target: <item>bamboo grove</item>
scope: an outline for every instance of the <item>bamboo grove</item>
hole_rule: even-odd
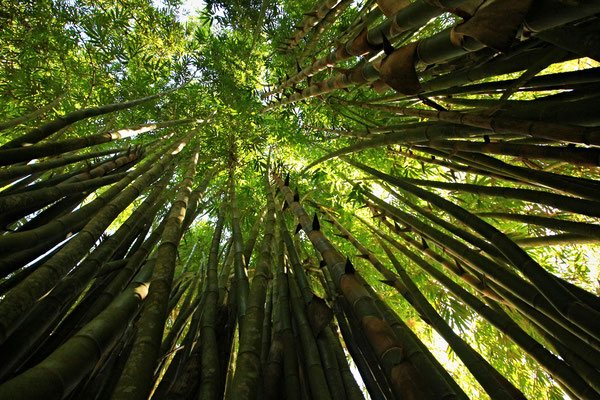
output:
[[[600,313],[598,257],[600,205],[600,53],[600,2],[589,0],[367,0],[363,3],[338,0],[263,2],[209,2],[185,23],[177,12],[181,2],[69,4],[58,1],[24,2],[0,12],[7,57],[0,67],[2,120],[0,134],[0,399],[206,399],[433,400],[600,399]],[[44,27],[50,46],[42,48],[28,18]]]

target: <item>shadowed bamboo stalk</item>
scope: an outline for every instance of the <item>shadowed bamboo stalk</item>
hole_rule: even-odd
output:
[[[487,129],[496,133],[515,133],[533,137],[578,144],[593,145],[600,146],[600,131],[596,128],[590,128],[564,124],[531,120],[523,120],[463,113],[455,111],[436,111],[414,108],[382,105],[338,99],[343,103],[360,107],[398,114],[442,121],[457,124]]]
[[[167,316],[168,298],[172,284],[177,248],[182,235],[181,229],[195,174],[201,141],[197,142],[186,161],[186,169],[166,222],[158,252],[147,299],[137,324],[138,332],[124,370],[113,395],[113,399],[127,399],[131,400],[132,396],[138,399],[146,399],[152,387],[154,369],[158,361],[158,354],[162,338],[165,321]]]
[[[232,244],[234,269],[234,279],[232,283],[232,292],[235,297],[237,309],[237,317],[241,325],[246,313],[248,294],[249,296],[249,286],[247,270],[247,263],[249,260],[244,260],[244,248],[240,225],[239,221],[240,219],[237,203],[237,198],[235,190],[235,170],[231,168],[229,174],[229,195],[231,215]]]
[[[413,248],[424,254],[441,265],[447,270],[454,274],[471,287],[482,295],[490,298],[501,303],[505,303],[505,300],[488,286],[484,275],[480,277],[464,268],[457,262],[451,262],[434,251],[424,242],[418,242],[408,235],[397,226],[397,219],[387,211],[370,202],[365,202],[373,213],[375,218],[377,218],[393,232],[400,237]],[[355,217],[372,229],[376,229],[363,219],[357,216]],[[387,219],[387,217],[393,219],[395,223],[393,226]]]
[[[500,264],[505,261],[502,253],[492,245],[479,237],[443,219],[411,202],[405,197],[390,188],[389,186],[382,184],[383,187],[391,194],[406,205],[417,212],[438,225],[476,247],[482,250],[491,256],[497,259]]]
[[[542,160],[546,159],[553,160],[565,161],[575,165],[590,166],[594,167],[599,165],[600,161],[600,149],[592,148],[579,148],[552,146],[543,146],[520,144],[514,144],[502,142],[487,143],[463,141],[431,141],[424,144],[431,147],[451,150],[456,151],[461,150],[461,151],[508,155],[523,158],[530,158]]]
[[[139,206],[111,237],[105,240],[78,265],[75,271],[63,279],[28,311],[26,319],[22,322],[18,328],[1,347],[5,361],[0,368],[0,377],[5,376],[11,369],[42,335],[47,332],[47,328],[58,318],[65,314],[92,279],[102,264],[112,256],[121,242],[127,240],[128,233],[135,229],[146,213],[152,212],[156,213],[157,209],[152,209],[157,200],[167,183],[168,175],[157,185],[157,190],[149,195],[147,199]],[[154,214],[150,214],[149,218],[154,219]]]
[[[218,289],[217,276],[218,252],[224,221],[224,213],[222,209],[218,216],[211,244],[207,266],[207,277],[206,300],[201,320],[201,352],[202,356],[201,363],[201,377],[198,397],[202,400],[213,400],[217,399],[219,381],[225,377],[219,377],[219,369],[216,324],[216,320],[218,301]]]
[[[264,315],[264,306],[268,280],[271,274],[272,257],[271,252],[275,220],[275,208],[273,196],[269,182],[267,169],[265,173],[265,186],[267,197],[267,212],[265,220],[265,228],[259,256],[255,269],[249,294],[245,317],[240,322],[239,353],[238,351],[235,373],[232,380],[231,397],[237,399],[256,399],[259,378],[261,374],[261,365],[260,360],[262,327]]]
[[[38,206],[36,210],[41,208],[45,205],[69,195],[84,192],[90,192],[95,190],[100,187],[119,181],[127,175],[127,171],[115,174],[111,174],[97,178],[93,178],[74,183],[62,184],[55,186],[18,194],[0,197],[0,209],[14,211],[24,209],[28,209],[32,206]]]
[[[136,178],[151,169],[153,165],[173,144],[170,144],[147,159],[140,165],[129,173],[125,178],[113,185],[91,202],[70,214],[62,216],[42,226],[22,232],[18,232],[0,237],[0,251],[14,251],[26,248],[33,242],[41,243],[48,242],[58,236],[72,232],[71,228],[80,222],[93,216],[132,182]],[[172,155],[166,157],[170,159]]]
[[[308,164],[303,170],[303,172],[327,160],[344,155],[362,151],[367,149],[380,147],[395,144],[403,144],[405,145],[427,141],[436,138],[461,138],[482,137],[490,132],[482,128],[470,127],[451,124],[441,124],[422,127],[420,126],[393,133],[377,135],[369,140],[360,141],[356,143],[329,153]]]
[[[520,278],[515,274],[501,265],[471,249],[455,239],[435,229],[412,216],[386,203],[366,191],[365,196],[398,218],[401,222],[410,226],[419,234],[424,235],[438,244],[455,257],[464,262],[476,271],[485,275],[489,280],[488,284],[497,292],[510,303],[521,308],[515,301],[509,300],[504,293],[508,293],[526,307],[530,307],[535,310],[539,310],[556,322],[585,340],[591,343],[596,341],[589,339],[595,337],[586,332],[568,316],[561,315],[551,303],[537,290],[535,286]],[[571,292],[551,275],[553,286],[560,286],[561,292],[567,292],[569,297],[576,299],[578,303],[587,308],[592,308],[583,304],[582,300]],[[498,292],[499,287],[503,292]]]
[[[253,252],[256,241],[259,235],[259,231],[263,220],[265,215],[266,209],[264,209],[258,214],[256,219],[244,244],[243,256],[247,263],[249,263]]]
[[[285,391],[287,398],[292,400],[300,398],[300,379],[298,376],[298,369],[297,348],[292,329],[289,295],[288,275],[281,275],[281,289],[278,294],[280,305],[279,309],[281,322],[281,334],[284,347],[283,352],[283,374],[285,385]]]
[[[354,399],[363,398],[359,390],[353,377],[348,377],[349,368],[344,355],[343,362],[339,355],[340,351],[343,355],[343,350],[335,338],[336,336],[330,325],[324,327],[316,338],[322,342],[318,343],[321,354],[326,350],[322,347],[326,345],[333,350],[333,355],[337,360],[340,377],[345,390],[345,395],[350,399]],[[295,282],[301,294],[305,306],[309,306],[316,301],[316,297],[311,289],[295,248],[292,238],[283,219],[283,215],[278,215],[280,222],[280,230],[287,249],[290,264],[293,270]],[[344,392],[335,393],[331,393],[332,397],[338,396]],[[330,384],[332,391],[336,388]]]
[[[298,331],[299,335],[306,367],[311,392],[315,398],[329,400],[334,398],[329,387],[325,369],[320,357],[318,347],[305,310],[300,290],[293,276],[288,275],[288,280],[290,292],[290,297],[291,307]],[[341,394],[337,393],[338,397]]]
[[[263,351],[267,350],[265,366],[263,377],[264,393],[266,399],[278,399],[285,395],[289,398],[299,400],[301,394],[295,341],[291,329],[289,295],[288,281],[284,268],[284,256],[283,231],[279,228],[275,233],[272,290],[273,299],[272,314],[272,336],[265,338],[263,333]],[[275,209],[279,210],[279,205],[275,202]],[[276,219],[280,219],[279,214]]]

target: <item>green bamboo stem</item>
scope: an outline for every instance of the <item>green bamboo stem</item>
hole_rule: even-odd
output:
[[[471,166],[458,164],[459,163],[446,161],[436,158],[437,156],[430,157],[428,158],[414,154],[412,150],[402,151],[401,150],[389,149],[388,152],[420,161],[426,163],[442,166],[452,170],[490,177],[511,182],[519,182],[516,178],[508,177],[497,173],[491,172]],[[419,151],[425,151],[421,146],[415,149]],[[443,157],[448,156],[447,154],[439,153]],[[436,150],[431,149],[432,153]]]
[[[55,220],[40,227],[22,232],[17,232],[0,238],[0,251],[4,252],[8,251],[12,252],[29,247],[31,242],[41,243],[49,241],[55,237],[66,234],[71,231],[71,226],[76,225],[81,221],[95,215],[96,213],[131,183],[134,179],[150,170],[166,148],[156,153],[132,171],[123,179],[110,187],[101,195],[88,204],[71,214],[66,215]]]
[[[541,236],[522,238],[518,238],[514,239],[514,242],[523,248],[527,248],[549,246],[559,246],[583,244],[592,244],[599,243],[600,239],[581,235],[573,233],[563,233],[565,234],[560,234]]]
[[[487,284],[498,283],[493,287],[500,286],[533,307],[542,311],[549,316],[554,318],[560,323],[570,326],[574,322],[567,316],[562,316],[550,302],[531,284],[519,278],[509,270],[464,245],[460,242],[420,221],[416,218],[382,201],[368,192],[364,195],[381,207],[398,217],[404,223],[409,225],[421,234],[440,244],[455,257],[470,265],[477,271],[483,274],[491,281]],[[560,286],[561,293],[568,290],[552,277],[552,286]],[[574,295],[568,292],[569,299]],[[503,298],[507,297],[500,293]]]
[[[128,151],[124,154],[118,154],[112,157],[91,163],[85,162],[80,163],[77,168],[73,168],[66,172],[47,177],[49,173],[38,175],[41,173],[35,173],[28,178],[24,179],[2,191],[1,195],[4,196],[45,188],[57,185],[61,183],[67,183],[71,180],[74,181],[81,180],[81,178],[88,178],[92,176],[97,177],[102,175],[109,171],[125,164],[124,160],[136,153],[139,157],[130,160],[137,160],[143,156],[143,152],[136,150],[132,151]],[[22,185],[21,182],[27,181],[30,177],[34,177],[34,181],[42,177],[42,180],[31,184],[27,183]]]
[[[248,295],[248,304],[244,318],[240,322],[239,352],[237,356],[236,369],[232,381],[231,394],[232,398],[241,399],[254,399],[257,393],[258,381],[261,374],[260,355],[262,326],[264,315],[264,305],[268,280],[271,273],[272,258],[271,253],[271,242],[273,238],[275,219],[275,209],[273,197],[268,179],[268,171],[264,181],[267,195],[267,212],[265,222],[265,228],[260,253],[253,277],[251,289]]]
[[[311,32],[309,40],[305,42],[304,48],[298,58],[299,60],[303,60],[309,55],[313,54],[314,50],[325,31],[331,27],[338,17],[347,7],[351,5],[352,1],[348,0],[341,0],[331,9],[327,13],[314,27]]]
[[[0,197],[0,208],[4,210],[12,210],[12,212],[3,215],[0,219],[0,224],[4,224],[11,221],[6,221],[6,219],[13,219],[12,215],[17,211],[28,210],[32,207],[37,207],[35,210],[39,209],[50,203],[72,194],[91,192],[101,187],[118,181],[124,178],[128,174],[126,172],[116,174],[112,174],[69,184],[61,184],[56,186],[8,196]]]
[[[599,165],[600,161],[600,150],[593,148],[579,148],[552,146],[541,146],[521,144],[515,144],[499,142],[489,143],[462,141],[430,141],[426,145],[435,148],[450,149],[448,150],[459,151],[476,152],[492,154],[508,155],[523,158],[529,158],[545,160],[556,160],[569,162],[574,165],[589,166],[595,167]]]
[[[301,293],[293,276],[288,276],[288,280],[290,292],[290,299],[294,318],[297,324],[303,354],[305,361],[310,389],[313,397],[321,399],[332,399],[331,392],[321,360],[318,347],[304,309],[304,303],[302,300]]]
[[[286,41],[285,46],[285,52],[288,52],[294,48],[311,30],[318,22],[326,16],[329,11],[337,4],[339,0],[320,0],[314,7],[311,12],[305,15],[302,22],[297,27],[291,38]]]
[[[349,241],[360,253],[361,257],[367,260],[383,277],[386,284],[395,288],[399,294],[406,298],[407,301],[416,308],[419,313],[418,306],[413,302],[407,289],[398,276],[383,264],[374,253],[363,245],[330,213],[322,206],[315,203],[314,206],[327,217],[326,221],[332,223],[337,228],[341,235],[338,236]]]
[[[160,344],[167,315],[168,295],[171,289],[177,249],[181,236],[182,224],[190,194],[197,163],[200,142],[198,142],[186,163],[186,171],[179,185],[177,196],[171,207],[163,233],[161,244],[158,249],[157,260],[147,298],[138,323],[138,333],[131,352],[113,395],[114,399],[126,398],[130,400],[132,395],[136,398],[146,399],[152,387],[154,370],[157,364]],[[132,392],[131,387],[138,389]],[[189,140],[190,134],[185,138]]]
[[[233,169],[230,169],[229,184],[229,194],[231,214],[231,221],[230,223],[232,232],[233,244],[234,279],[232,283],[232,292],[236,297],[237,312],[237,317],[241,323],[246,313],[248,294],[249,296],[249,286],[247,268],[247,261],[243,257],[243,252],[244,248],[240,225],[240,219],[235,190],[235,173]]]
[[[418,372],[429,378],[427,384],[434,393],[438,393],[438,397],[444,398],[449,396],[457,398],[466,399],[466,395],[460,387],[448,373],[444,369],[421,341],[408,327],[399,317],[396,313],[374,290],[362,277],[358,278],[365,289],[375,300],[375,305],[392,329],[396,335],[402,342],[404,346],[406,357],[415,367]]]
[[[504,262],[504,255],[492,245],[484,240],[457,226],[441,218],[409,201],[406,197],[399,194],[384,184],[383,187],[391,194],[406,205],[417,212],[438,225],[469,243],[485,252],[489,255],[496,258],[501,262]]]
[[[515,177],[524,182],[531,182],[536,185],[554,189],[554,190],[592,200],[600,200],[600,186],[597,181],[589,179],[585,179],[527,168],[515,166],[504,162],[496,158],[477,153],[457,152],[456,157],[469,163],[475,163],[486,169],[501,173],[505,173]]]
[[[379,50],[383,42],[382,36],[385,35],[388,40],[398,36],[404,32],[421,27],[430,20],[443,12],[442,9],[432,5],[426,1],[421,0],[413,3],[401,10],[392,17],[383,22],[372,29],[365,30],[356,37],[339,45],[336,50],[321,58],[312,62],[312,64],[297,73],[277,87],[277,89],[264,95],[265,96],[279,92],[308,77],[310,77],[327,68],[335,65],[354,56],[361,56],[373,50]],[[459,0],[449,0],[441,2],[444,7],[453,7],[458,5],[464,1]]]
[[[483,137],[488,131],[482,128],[469,127],[451,124],[444,124],[442,125],[410,128],[400,132],[393,133],[382,135],[378,135],[368,140],[360,141],[356,143],[332,152],[312,162],[305,167],[303,172],[321,163],[336,157],[362,151],[364,150],[397,144],[407,145],[426,141],[435,138],[462,138]]]
[[[319,349],[323,359],[323,354],[327,349],[324,348],[325,344],[328,348],[333,350],[333,357],[336,358],[341,381],[346,396],[351,399],[361,398],[362,394],[357,389],[356,383],[352,375],[348,376],[349,368],[344,356],[340,359],[340,352],[343,356],[343,350],[340,346],[330,324],[324,328],[317,338]],[[295,279],[303,298],[305,305],[308,305],[314,299],[314,295],[307,280],[304,270],[301,264],[292,239],[288,231],[282,216],[279,214],[281,234],[288,250],[289,260],[293,270]],[[334,370],[334,376],[327,378],[334,381],[333,385],[329,384],[333,391],[336,384],[339,386],[339,382],[337,382],[337,374]],[[334,394],[332,392],[332,397],[336,398]]]
[[[595,224],[580,222],[563,220],[559,219],[533,215],[507,213],[489,212],[484,213],[477,213],[479,217],[514,221],[546,227],[550,229],[563,231],[585,236],[596,238],[600,238],[600,226]]]
[[[18,117],[12,119],[5,122],[0,123],[0,131],[12,128],[19,125],[22,125],[37,118],[41,115],[51,110],[55,107],[60,104],[61,100],[64,98],[65,94],[64,93],[59,95],[54,99],[50,102],[28,113]]]
[[[368,347],[363,347],[361,352],[361,347],[358,339],[354,337],[353,333],[349,324],[344,315],[341,304],[341,299],[337,298],[334,301],[334,305],[333,309],[347,349],[356,365],[367,390],[370,396],[373,400],[386,400],[394,397],[385,376],[374,360],[373,369],[367,358],[367,354],[363,353],[368,351]],[[385,396],[384,390],[389,394]],[[381,378],[377,379],[379,373]]]
[[[295,392],[291,395],[298,397],[300,392],[299,382],[296,375],[289,376],[292,380],[288,382],[284,372],[286,344],[283,339],[283,314],[281,308],[286,305],[289,311],[289,299],[287,293],[283,293],[284,287],[287,292],[287,278],[284,274],[283,259],[284,254],[276,230],[273,250],[274,254],[273,273],[273,279],[269,285],[267,293],[267,303],[265,311],[265,321],[263,327],[261,362],[263,366],[263,375],[262,396],[266,399],[278,399],[284,396],[284,389],[288,383],[294,385]],[[294,351],[291,355],[296,363],[295,368],[298,369],[295,344],[292,340],[291,347]],[[283,301],[284,297],[287,304]]]
[[[216,323],[218,300],[218,287],[217,276],[218,252],[224,221],[224,212],[220,211],[215,227],[210,249],[207,267],[207,277],[206,300],[203,314],[201,320],[201,330],[200,334],[202,339],[201,344],[201,377],[198,397],[202,400],[212,400],[217,399],[217,391],[219,386],[219,381],[225,377],[219,377],[219,369]]]
[[[495,292],[499,285],[493,280],[486,279],[483,283],[473,275],[468,274],[469,279],[465,279],[465,268],[457,264],[452,264],[445,258],[432,251],[428,247],[418,243],[389,222],[382,216],[390,217],[396,220],[395,216],[371,203],[367,203],[373,209],[377,209],[380,214],[377,216],[391,231],[396,233],[405,241],[418,251],[423,253],[460,277],[483,294],[499,303],[511,305],[527,312],[539,314],[545,325],[552,324],[552,331],[563,331],[567,334],[572,336],[576,342],[583,340],[587,343],[598,348],[598,344],[580,329],[552,311],[547,303],[540,303],[537,307],[549,316],[542,314],[531,306],[508,291],[502,288],[502,295]],[[598,311],[598,300],[596,296],[561,279],[554,277],[557,281],[582,301]],[[446,252],[448,241],[444,242],[438,240],[437,244]],[[379,230],[361,219],[369,228],[380,234]],[[467,265],[476,266],[472,261],[467,261]],[[535,289],[530,286],[529,291],[534,294]],[[397,219],[399,223],[404,223],[402,219]],[[497,269],[504,266],[496,265]],[[578,335],[581,340],[572,335]],[[493,296],[486,294],[493,292]],[[573,343],[573,347],[580,346]],[[510,279],[506,276],[504,280]]]
[[[419,179],[401,178],[409,184],[467,193],[471,193],[483,196],[489,196],[500,197],[519,200],[546,205],[571,212],[594,217],[600,217],[600,212],[596,211],[593,207],[598,207],[600,202],[596,201],[576,198],[537,190],[505,187],[497,186],[494,187],[470,184],[441,182]]]
[[[531,120],[523,120],[463,113],[455,111],[435,111],[413,108],[382,105],[344,100],[339,100],[346,104],[397,114],[436,120],[457,124],[487,129],[495,133],[514,133],[532,137],[578,144],[595,145],[600,145],[600,133],[596,129],[564,124]]]
[[[330,326],[323,331],[325,335],[329,345],[333,350],[341,373],[346,395],[349,400],[364,400],[364,396],[357,383],[348,365],[348,362],[338,336],[335,332],[337,331],[334,326]]]
[[[102,263],[111,256],[121,241],[126,240],[128,233],[135,228],[145,214],[149,212],[167,183],[167,179],[163,179],[157,186],[158,190],[151,194],[131,215],[111,237],[104,241],[83,261],[79,264],[76,270],[67,277],[62,279],[57,285],[28,311],[27,316],[15,331],[2,346],[5,361],[0,368],[0,377],[5,376],[30,348],[46,331],[50,324],[66,312],[89,283]]]
[[[367,203],[374,213],[376,209],[379,214],[377,217],[393,232],[399,236],[413,248],[426,255],[433,260],[458,277],[472,288],[484,296],[492,299],[500,303],[505,303],[505,300],[493,290],[486,283],[485,277],[480,277],[465,269],[459,264],[455,262],[451,262],[437,253],[427,246],[418,242],[405,233],[398,229],[388,221],[385,217],[394,217],[372,203]],[[380,233],[381,231],[361,218],[357,216],[360,221],[374,231]]]
[[[243,256],[247,263],[249,263],[253,252],[256,241],[259,235],[259,231],[266,211],[265,209],[257,215],[257,217],[244,244]]]
[[[261,345],[261,367],[263,371],[263,382],[267,381],[266,374],[266,367],[271,349],[271,345],[275,340],[275,327],[276,323],[274,314],[279,311],[274,304],[273,291],[273,287],[275,283],[275,279],[268,281],[265,304],[265,311],[262,328]],[[259,387],[259,396],[265,396],[264,392],[267,388],[269,386],[265,383],[263,387]],[[276,248],[273,249],[274,257],[274,263],[278,257]],[[278,354],[275,358],[279,359],[281,358]],[[275,382],[277,382],[280,378],[279,376]],[[279,371],[283,368],[276,368]]]

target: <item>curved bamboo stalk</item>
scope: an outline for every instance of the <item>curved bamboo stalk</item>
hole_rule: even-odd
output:
[[[112,149],[60,157],[39,162],[33,164],[21,165],[0,169],[0,185],[4,185],[9,183],[14,180],[34,173],[47,171],[59,167],[81,161],[112,154],[119,153],[119,155],[125,155],[121,153],[128,152],[128,148],[117,148]]]
[[[151,95],[143,98],[133,100],[126,102],[110,104],[86,109],[77,110],[59,117],[56,119],[30,131],[27,133],[0,146],[0,151],[15,148],[31,145],[36,143],[48,137],[75,122],[92,117],[126,109],[131,108],[150,101],[170,93],[178,89],[178,87],[155,95]]]
[[[304,167],[303,172],[317,165],[330,159],[372,148],[395,144],[409,144],[427,141],[431,138],[459,138],[482,137],[489,131],[483,128],[471,127],[449,124],[442,125],[410,128],[401,132],[379,135],[369,140],[362,141],[337,150],[317,159]]]
[[[441,272],[426,262],[422,258],[382,232],[376,232],[410,259],[414,263],[449,290],[454,295],[474,310],[494,326],[505,334],[545,368],[548,372],[581,396],[590,396],[595,399],[599,394],[594,394],[580,376],[565,363],[533,339],[510,318],[505,313],[499,314],[454,282]]]
[[[521,222],[542,226],[551,229],[565,231],[584,236],[600,238],[600,226],[588,223],[563,220],[541,216],[520,214],[505,213],[489,212],[484,213],[477,213],[478,217],[498,219]]]
[[[497,398],[504,398],[525,399],[525,396],[505,378],[500,374],[478,353],[466,342],[456,334],[443,318],[434,309],[408,275],[400,263],[389,249],[381,240],[377,238],[379,243],[394,266],[398,274],[406,287],[409,297],[415,302],[432,327],[441,335],[463,361],[469,370],[490,396],[492,399]]]
[[[110,132],[69,139],[53,142],[36,144],[23,147],[15,147],[4,149],[0,148],[0,165],[8,165],[43,157],[61,154],[69,151],[76,150],[129,137],[156,129],[175,126],[197,121],[193,119],[183,119],[185,120],[168,121],[141,125],[136,127],[119,129]]]
[[[24,124],[39,117],[41,115],[49,111],[58,105],[63,98],[64,98],[65,94],[63,93],[58,96],[53,100],[45,105],[38,108],[26,114],[19,117],[14,118],[8,121],[0,123],[0,131],[12,128],[16,126]]]
[[[600,165],[600,149],[592,148],[577,148],[562,146],[544,146],[520,144],[514,144],[503,142],[484,143],[480,142],[460,141],[431,141],[424,144],[434,148],[448,149],[455,151],[462,151],[506,155],[522,158],[532,158],[536,159],[566,161],[573,165],[590,166],[595,167]]]
[[[570,310],[584,310],[594,316],[597,312],[579,299],[533,260],[513,242],[504,235],[491,226],[482,224],[478,221],[474,222],[464,216],[471,214],[455,205],[449,206],[435,197],[421,193],[422,189],[416,189],[403,184],[401,188],[426,199],[469,226],[496,246],[514,266],[518,270],[531,280],[533,286],[519,279],[512,273],[463,245],[459,242],[426,225],[408,214],[382,201],[369,193],[364,194],[379,206],[392,210],[394,214],[410,225],[421,231],[434,240],[442,242],[452,253],[468,262],[491,279],[535,307],[542,309],[549,315],[558,314],[566,320],[584,330],[590,337],[595,338],[594,322],[584,321],[579,311],[572,313]],[[494,232],[493,238],[489,232]],[[462,211],[455,211],[456,207]]]
[[[495,133],[514,133],[537,138],[550,139],[555,141],[600,146],[600,132],[596,129],[564,124],[530,120],[530,121],[498,117],[462,113],[455,111],[435,111],[405,107],[381,105],[370,103],[363,103],[339,99],[343,103],[360,107],[398,114],[442,121],[457,124],[488,129]]]

